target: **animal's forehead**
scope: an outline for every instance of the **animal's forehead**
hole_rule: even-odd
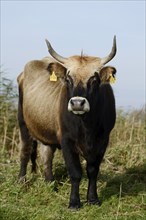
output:
[[[68,62],[69,65],[73,65],[73,64],[78,66],[82,66],[82,67],[86,65],[94,65],[96,62],[96,65],[100,65],[100,61],[101,59],[97,57],[90,56],[86,56],[82,55],[80,56],[73,56],[69,57],[67,62]]]
[[[74,56],[69,58],[68,67],[69,74],[73,79],[75,84],[77,84],[81,81],[83,84],[87,84],[86,83],[90,77],[92,77],[96,71],[97,71],[101,68],[100,63],[100,58],[95,57],[83,56]]]

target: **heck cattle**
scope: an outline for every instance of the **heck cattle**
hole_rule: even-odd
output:
[[[79,155],[81,153],[87,161],[87,174],[89,181],[87,195],[87,201],[91,204],[100,204],[97,192],[96,182],[100,164],[102,160],[108,144],[110,133],[114,126],[116,117],[115,108],[115,101],[112,89],[110,85],[110,77],[115,77],[116,69],[110,66],[103,66],[115,56],[116,52],[116,38],[114,37],[112,50],[108,56],[103,58],[86,56],[72,56],[68,58],[63,57],[56,53],[49,42],[46,40],[49,52],[52,57],[47,57],[41,60],[35,60],[27,63],[22,73],[18,76],[19,92],[19,100],[18,117],[22,142],[21,155],[21,164],[19,176],[21,182],[25,177],[28,162],[30,158],[32,162],[32,171],[36,171],[36,157],[37,139],[47,146],[47,158],[44,162],[45,166],[45,179],[49,181],[53,180],[52,167],[53,156],[57,147],[62,149],[65,162],[71,182],[71,190],[69,208],[80,208],[79,184],[82,176],[82,170]]]

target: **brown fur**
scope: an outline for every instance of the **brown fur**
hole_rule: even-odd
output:
[[[55,148],[48,146],[41,146],[40,150],[41,149],[40,153],[41,151],[41,158],[43,162],[44,168],[44,172],[46,182],[47,181],[53,180],[52,165],[53,158],[54,156]]]
[[[94,76],[94,73],[98,71],[101,68],[100,63],[100,58],[95,57],[83,56],[72,56],[71,58],[70,56],[65,64],[65,65],[67,68],[69,72],[70,70],[69,75],[73,78],[74,84],[76,87],[80,81],[81,81],[85,88],[87,82],[90,77]]]
[[[60,136],[60,127],[59,120],[57,117],[58,113],[57,112],[59,108],[58,107],[60,104],[61,98],[61,94],[63,89],[63,85],[59,80],[56,82],[50,82],[50,76],[47,70],[48,66],[48,61],[31,61],[26,65],[23,73],[18,78],[19,84],[23,92],[23,109],[24,119],[27,125],[27,127],[33,136],[34,137],[44,143],[50,144],[53,143],[58,143]],[[56,100],[56,102],[51,103],[51,99]],[[57,120],[51,120],[52,118]],[[51,135],[48,137],[48,133]],[[37,95],[37,100],[36,98]],[[49,119],[48,117],[49,114]]]

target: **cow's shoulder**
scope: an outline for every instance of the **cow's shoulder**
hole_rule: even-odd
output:
[[[25,83],[26,81],[28,85],[28,80],[29,82],[33,80],[34,81],[40,78],[40,79],[45,77],[46,80],[48,77],[48,68],[50,62],[52,62],[48,59],[43,59],[41,60],[32,60],[26,63],[26,66],[25,64],[24,69],[22,73],[18,76],[17,80],[19,84],[23,81]]]
[[[44,59],[40,60],[32,60],[27,63],[24,68],[24,72],[26,73],[27,72],[31,72],[31,73],[38,70],[38,71],[42,70],[46,70],[49,64],[50,63],[46,61],[48,60],[42,60]]]

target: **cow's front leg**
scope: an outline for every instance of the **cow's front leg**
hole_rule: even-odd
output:
[[[90,204],[95,204],[100,205],[100,203],[97,193],[97,184],[96,186],[97,181],[97,177],[99,169],[99,164],[98,166],[97,162],[93,161],[95,162],[89,162],[88,160],[87,165],[87,173],[89,181],[88,185],[87,200]]]
[[[99,167],[103,157],[103,154],[98,154],[97,156],[97,153],[93,151],[91,151],[88,153],[87,162],[87,173],[89,181],[88,185],[87,200],[89,203],[90,204],[95,204],[100,205],[100,203],[97,192],[97,176],[99,171]]]
[[[87,173],[89,181],[88,188],[87,196],[87,200],[90,204],[94,204],[101,205],[101,204],[98,197],[97,190],[97,176],[99,171],[100,165],[102,161],[104,154],[105,153],[108,142],[108,136],[106,139],[102,140],[98,140],[98,149],[94,144],[92,149],[89,147],[87,159]]]
[[[29,161],[31,153],[32,145],[32,141],[31,139],[29,140],[23,141],[22,139],[21,143],[21,147],[20,160],[21,161],[20,164],[20,169],[18,177],[18,180],[20,183],[26,181],[26,175],[27,165]]]
[[[82,174],[82,170],[78,153],[76,152],[75,145],[74,141],[68,138],[64,138],[62,141],[62,148],[63,154],[65,161],[69,176],[70,176],[71,184],[71,192],[70,197],[69,208],[73,209],[77,209],[80,208],[80,201],[79,190],[79,186]]]

